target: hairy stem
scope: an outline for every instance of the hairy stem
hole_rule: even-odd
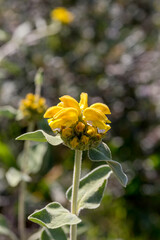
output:
[[[26,182],[22,179],[20,183],[19,192],[19,196],[18,213],[18,225],[20,237],[20,240],[26,240],[25,222],[25,196],[26,186]],[[21,174],[26,173],[27,169],[27,154],[30,146],[29,141],[25,141],[24,146],[24,157],[25,159],[23,167],[22,165],[21,168]],[[30,124],[28,126],[27,132],[33,131],[34,127],[34,122],[30,122]]]
[[[77,203],[78,197],[78,193],[79,185],[81,170],[82,155],[82,151],[78,150],[75,150],[75,157],[74,168],[73,177],[72,192],[71,209],[71,213],[78,215]],[[77,224],[73,225],[71,225],[70,230],[70,240],[76,240],[77,238]]]

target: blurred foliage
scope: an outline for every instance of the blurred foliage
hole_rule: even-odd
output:
[[[47,100],[48,107],[57,104],[58,98],[66,93],[77,98],[82,91],[87,92],[90,97],[90,104],[98,101],[106,103],[111,110],[112,129],[107,135],[106,140],[113,154],[113,158],[121,162],[130,181],[127,188],[123,189],[114,177],[110,179],[106,194],[101,206],[96,210],[84,212],[84,218],[90,225],[87,231],[87,238],[82,237],[81,239],[104,240],[120,239],[129,240],[160,240],[160,202],[159,198],[160,190],[160,180],[159,176],[160,170],[160,88],[159,74],[160,56],[159,50],[160,4],[159,0],[152,1],[148,0],[98,0],[76,0],[44,1],[40,0],[34,1],[0,0],[1,7],[0,12],[0,56],[5,56],[0,63],[0,106],[10,105],[17,109],[20,101],[28,92],[34,92],[34,76],[39,67],[44,68],[44,84],[42,90],[42,94]],[[55,148],[48,146],[48,150],[44,158],[43,165],[39,173],[33,176],[33,181],[28,185],[27,206],[27,214],[53,200],[59,201],[64,205],[68,205],[65,199],[64,192],[71,183],[73,159],[73,152],[61,145]],[[3,117],[0,121],[0,177],[2,184],[0,184],[0,211],[11,221],[16,233],[17,195],[17,188],[9,188],[3,173],[16,164],[15,158],[22,149],[23,143],[14,140],[20,133],[24,133],[26,129],[23,123]],[[67,25],[63,24],[57,27],[57,33],[49,35],[32,42],[30,38],[32,31],[39,30],[53,23],[50,15],[52,10],[60,6],[66,7],[75,16],[73,22]],[[83,170],[83,175],[98,164],[91,163],[84,153]],[[22,35],[27,36],[29,40],[15,47],[13,39],[19,39]],[[49,131],[44,119],[40,121],[37,127]],[[31,222],[27,222],[28,232],[34,231],[35,227]]]

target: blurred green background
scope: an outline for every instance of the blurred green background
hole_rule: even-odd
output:
[[[112,121],[111,128],[105,139],[111,150],[114,159],[122,163],[123,168],[129,179],[128,186],[124,189],[113,175],[110,179],[101,205],[98,209],[90,211],[83,211],[82,218],[89,228],[79,239],[84,240],[160,240],[160,234],[160,105],[160,0],[140,0],[72,0],[68,1],[64,0],[33,0],[29,1],[7,0],[0,0],[0,106],[10,105],[17,109],[20,101],[29,92],[34,93],[34,76],[40,67],[44,69],[44,81],[42,89],[42,96],[46,98],[48,106],[56,105],[60,96],[68,94],[79,100],[79,96],[82,91],[89,93],[89,104],[96,102],[103,102],[108,105],[112,113],[110,120]],[[41,169],[38,173],[32,176],[32,182],[28,184],[26,202],[26,217],[36,209],[40,208],[51,201],[59,201],[65,206],[70,206],[65,198],[65,191],[71,185],[74,152],[62,145],[57,147],[48,146]],[[8,218],[11,228],[17,233],[17,223],[18,187],[11,188],[6,181],[5,173],[11,167],[17,167],[16,159],[23,146],[23,142],[16,142],[15,138],[26,131],[26,127],[23,122],[2,116],[0,120],[0,212]],[[46,33],[45,28],[52,23],[50,15],[52,10],[59,6],[65,7],[74,14],[74,21],[69,24],[57,24],[55,28]],[[98,165],[89,160],[86,153],[84,153],[83,168],[83,175]],[[50,131],[44,119],[37,123],[37,129]],[[36,224],[27,221],[28,235],[38,228]]]

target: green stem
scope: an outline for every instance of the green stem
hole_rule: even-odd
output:
[[[18,223],[20,238],[20,240],[24,240],[26,239],[25,222],[25,196],[26,186],[26,182],[22,180],[20,183],[19,194],[18,214]],[[30,145],[29,141],[25,141],[24,146],[24,157],[25,159],[24,164],[21,168],[21,170],[22,174],[27,172],[27,155]],[[30,124],[28,126],[27,132],[33,131],[35,125],[34,122],[30,122]]]
[[[77,203],[78,197],[78,193],[79,185],[81,170],[82,155],[82,151],[78,150],[75,150],[75,160],[74,165],[73,182],[72,194],[71,207],[71,213],[78,215]],[[71,225],[70,230],[70,240],[76,240],[77,238],[77,224],[73,225]]]
[[[25,232],[25,210],[24,212],[25,206],[25,195],[26,183],[23,181],[20,182],[19,196],[19,200],[18,215],[18,223],[20,238],[21,240],[25,240],[26,233]]]
[[[37,102],[40,97],[41,95],[41,90],[43,79],[42,75],[43,71],[43,70],[41,67],[37,72],[35,78],[35,94],[37,98],[36,100]]]

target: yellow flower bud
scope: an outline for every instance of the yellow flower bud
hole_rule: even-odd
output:
[[[79,145],[78,139],[79,138],[75,137],[70,141],[70,144],[73,149],[77,147],[78,143]]]
[[[39,105],[41,106],[45,105],[46,101],[44,98],[40,98],[39,101]]]
[[[76,128],[77,132],[83,132],[84,128],[85,128],[85,124],[81,122],[77,122],[79,123],[76,125]]]
[[[38,104],[36,103],[32,103],[31,106],[31,108],[36,110],[37,108],[38,110]]]
[[[46,102],[44,98],[41,98],[37,95],[35,95],[30,93],[26,95],[25,99],[23,99],[21,100],[19,108],[24,117],[28,120],[35,120],[39,119],[46,109],[48,107],[45,105],[45,101]]]
[[[86,145],[87,144],[88,144],[89,139],[90,138],[84,135],[81,137],[81,142]]]
[[[72,129],[70,128],[66,128],[62,130],[62,137],[67,138],[71,136],[72,134]]]
[[[88,93],[82,93],[80,97],[80,101],[79,103],[72,97],[68,95],[65,95],[59,98],[60,102],[55,106],[49,108],[44,115],[44,118],[48,118],[48,122],[53,132],[55,131],[60,134],[61,137],[64,142],[64,144],[72,149],[82,150],[84,151],[97,146],[110,128],[108,123],[110,122],[106,116],[106,115],[111,113],[107,105],[102,103],[98,103],[92,104],[89,108],[88,103]]]
[[[37,112],[40,114],[42,114],[44,112],[43,108],[39,107],[41,108],[37,108]]]
[[[29,107],[31,107],[32,103],[30,100],[25,100],[24,102],[24,106],[28,108]]]
[[[26,99],[33,101],[34,101],[35,97],[32,93],[30,93],[26,95]]]
[[[65,8],[63,7],[58,7],[54,9],[54,11],[53,9],[51,13],[51,17],[53,20],[57,20],[65,24],[67,24],[71,23],[74,19],[74,15],[69,11]]]
[[[99,141],[102,137],[102,135],[100,134],[96,134],[96,137]]]
[[[93,136],[97,134],[97,129],[95,127],[89,126],[88,126],[87,130],[87,134],[91,136]]]

